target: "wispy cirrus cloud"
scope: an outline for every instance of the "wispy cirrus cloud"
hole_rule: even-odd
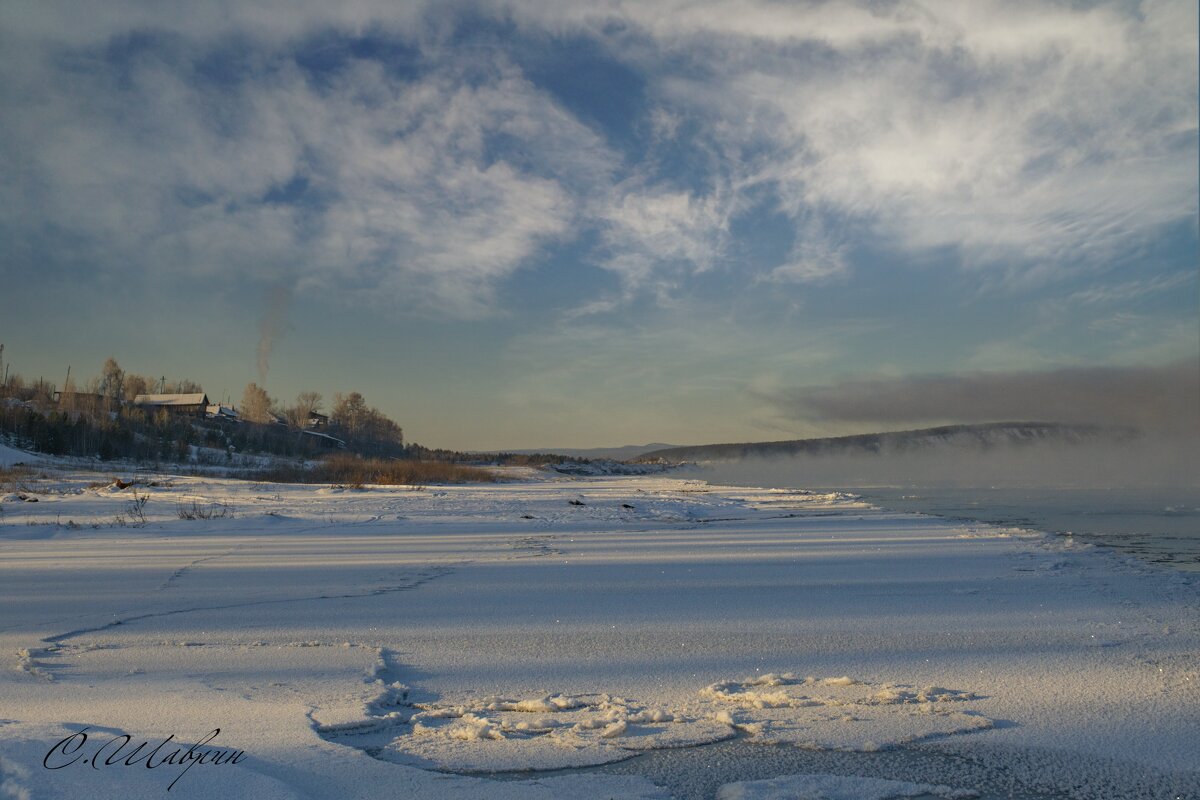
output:
[[[723,123],[716,133],[730,152],[763,152],[737,180],[743,185],[768,184],[776,188],[782,210],[800,221],[817,209],[835,212],[855,225],[857,233],[914,252],[954,248],[965,266],[990,270],[998,281],[1032,284],[1107,262],[1133,241],[1150,239],[1163,226],[1196,214],[1196,75],[1177,66],[1195,61],[1195,7],[1179,3],[1149,4],[1139,16],[1109,6],[1083,10],[1029,5],[898,3],[878,10],[834,10],[830,4],[802,5],[777,13],[748,14],[738,22],[731,7],[718,17],[745,35],[708,52],[705,76],[681,94],[680,102],[709,102]],[[836,252],[840,243],[815,231],[796,230],[800,245],[821,253]]]
[[[128,52],[97,50],[53,54],[27,84],[5,90],[23,96],[22,114],[10,127],[0,164],[20,202],[8,204],[0,220],[12,240],[46,241],[66,232],[53,246],[58,262],[102,267],[113,272],[180,271],[218,275],[251,274],[271,282],[287,276],[302,288],[333,290],[411,308],[422,305],[463,317],[492,313],[492,291],[546,243],[569,235],[591,184],[604,180],[611,159],[601,140],[520,75],[503,57],[482,57],[467,66],[432,63],[416,76],[394,74],[379,60],[355,59],[316,82],[288,51],[254,50],[247,69],[225,80],[199,74],[211,52],[191,42],[121,42]],[[537,148],[536,159],[522,151]]]
[[[615,4],[594,7],[515,1],[512,13],[527,25],[586,30],[614,39],[651,76],[656,116],[677,137],[681,120],[694,120],[699,130],[683,141],[706,171],[712,194],[692,199],[721,203],[729,220],[751,206],[746,195],[768,188],[794,227],[790,255],[778,264],[726,264],[730,269],[762,273],[775,282],[823,282],[855,270],[851,242],[871,241],[909,256],[949,251],[988,285],[1027,289],[1104,268],[1169,225],[1196,216],[1197,114],[1195,63],[1196,5],[1168,0],[1143,4],[1137,11],[1115,3],[1082,7],[1037,3],[900,2],[891,4],[714,2]]]
[[[617,186],[607,203],[597,209],[602,227],[602,239],[606,253],[599,264],[618,275],[626,294],[649,288],[660,292],[664,301],[686,276],[711,269],[719,261],[728,233],[728,209],[720,196],[698,196],[689,192],[642,186]]]
[[[1190,288],[1194,291],[1200,278],[1194,271],[1190,273],[1171,273],[1130,280],[1105,283],[1091,286],[1073,293],[1067,297],[1067,301],[1086,306],[1104,306],[1185,288]]]

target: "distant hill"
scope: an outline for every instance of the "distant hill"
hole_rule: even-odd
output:
[[[717,444],[665,448],[646,452],[634,459],[638,461],[664,460],[671,462],[698,461],[723,461],[753,458],[898,453],[926,450],[937,447],[950,446],[984,449],[1040,443],[1074,444],[1099,440],[1125,440],[1137,435],[1134,429],[1038,422],[1000,422],[996,423],[955,425],[924,429],[834,437],[765,442]]]
[[[605,459],[619,461],[635,460],[639,456],[647,452],[667,449],[676,449],[675,445],[664,443],[651,443],[644,445],[629,445],[617,447],[583,448],[548,448],[529,450],[509,450],[504,452],[527,455],[551,453],[567,457],[587,459]]]

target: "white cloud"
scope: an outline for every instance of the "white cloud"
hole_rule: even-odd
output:
[[[1010,3],[898,3],[876,11],[837,4],[706,4],[704,13],[679,16],[680,24],[668,33],[668,8],[647,23],[676,54],[699,47],[697,36],[720,41],[705,53],[704,78],[674,78],[661,85],[668,98],[683,106],[706,106],[713,131],[740,172],[730,179],[733,186],[774,186],[783,208],[799,225],[816,208],[857,220],[860,231],[912,251],[955,247],[966,266],[998,268],[1002,280],[1037,285],[1065,266],[1082,270],[1111,258],[1121,248],[1156,235],[1162,225],[1196,216],[1196,54],[1194,2],[1159,2],[1145,5],[1139,15],[1119,7],[1082,8]],[[827,257],[791,258],[774,276],[811,274],[814,264],[836,264]],[[802,247],[836,254],[840,241],[815,242],[810,234]],[[758,151],[757,157],[739,164],[739,153]]]
[[[766,276],[766,280],[781,283],[809,283],[824,282],[844,276],[850,271],[846,244],[837,236],[829,231],[819,216],[812,215],[796,224],[795,242],[787,260],[784,264],[775,268]]]
[[[1088,306],[1103,306],[1127,301],[1131,299],[1162,293],[1189,286],[1194,292],[1198,279],[1195,272],[1167,274],[1109,284],[1095,285],[1073,293],[1067,297],[1067,302]]]
[[[235,86],[210,87],[190,73],[189,59],[152,55],[136,58],[124,76],[98,60],[85,72],[47,68],[44,91],[27,101],[5,149],[4,170],[25,198],[9,206],[0,221],[15,234],[27,216],[71,234],[55,250],[76,244],[75,259],[112,272],[150,270],[235,274],[249,272],[268,281],[289,274],[301,287],[330,289],[388,304],[426,305],[465,317],[491,312],[491,292],[548,241],[569,235],[578,209],[577,194],[606,175],[608,157],[601,141],[500,60],[475,65],[472,81],[447,66],[415,80],[399,80],[374,62],[359,62],[318,89],[285,57],[270,57]],[[262,201],[297,180],[306,181],[310,198],[295,204]],[[488,149],[497,135],[539,151],[536,161]],[[19,87],[31,98],[37,86]]]
[[[4,142],[0,147],[0,219],[16,251],[37,248],[33,236],[51,237],[63,260],[213,272],[293,273],[308,288],[341,286],[385,302],[429,303],[465,316],[488,313],[494,289],[538,254],[542,246],[595,226],[602,246],[597,263],[619,275],[626,296],[646,289],[668,299],[694,274],[722,267],[781,282],[812,282],[849,274],[851,239],[864,236],[913,252],[953,248],[963,264],[1009,285],[1032,286],[1098,263],[1197,211],[1196,3],[1160,0],[1138,6],[910,0],[887,4],[753,0],[574,3],[520,0],[474,8],[364,0],[348,4],[255,2],[230,5],[106,1],[103,14],[80,15],[73,4],[13,0],[0,13]],[[497,55],[464,54],[446,42],[447,19],[463,12],[510,20],[528,33],[592,35],[645,76],[650,104],[644,124],[657,148],[677,148],[701,181],[666,181],[635,153],[616,183],[617,160],[604,141]],[[382,32],[418,46],[428,71],[418,80],[403,80],[363,61],[324,87],[313,86],[285,56],[301,37],[330,28],[346,33]],[[733,264],[725,260],[734,220],[768,189],[797,232],[795,244],[783,264]],[[234,86],[213,87],[195,79],[188,57],[233,36],[255,47],[255,69]],[[172,38],[174,54],[138,56],[121,75],[95,53],[135,30]],[[322,200],[316,207],[258,202],[299,175]],[[520,146],[497,155],[488,144],[504,136]],[[812,222],[816,218],[845,220],[835,230]]]
[[[727,231],[727,209],[718,195],[701,197],[688,192],[652,188],[619,186],[615,189],[607,204],[597,210],[604,225],[604,241],[611,254],[602,265],[618,273],[627,287],[637,287],[665,274],[708,270],[720,254]]]

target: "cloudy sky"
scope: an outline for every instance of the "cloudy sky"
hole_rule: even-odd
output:
[[[105,2],[91,4],[7,0],[0,9],[0,325],[6,360],[26,376],[94,375],[110,354],[133,372],[198,379],[211,397],[238,396],[266,358],[268,391],[286,401],[302,390],[360,391],[422,443],[463,449],[776,439],[953,421],[1071,416],[1071,394],[1119,387],[1136,407],[1142,381],[1190,381],[1200,354],[1197,200],[1197,6],[1194,0],[1131,2],[845,2],[525,0],[506,2]]]

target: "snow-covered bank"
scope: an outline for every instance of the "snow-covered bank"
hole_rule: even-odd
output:
[[[6,467],[18,464],[31,464],[40,461],[41,457],[36,454],[17,449],[7,445],[0,441],[0,467]]]
[[[160,796],[182,768],[125,766],[126,754],[144,740],[148,750],[169,736],[189,744],[220,727],[215,745],[245,751],[239,763],[194,765],[170,792],[180,797],[452,797],[669,796],[628,761],[616,768],[499,780],[434,771],[479,772],[582,767],[735,739],[725,751],[769,763],[788,752],[863,753],[863,759],[900,747],[1000,764],[1019,786],[1060,796],[1127,797],[1131,786],[1200,788],[1192,738],[1200,726],[1196,589],[1185,576],[1158,572],[1069,540],[880,511],[844,494],[727,488],[663,477],[560,479],[471,487],[341,489],[160,476],[135,487],[144,504],[95,475],[76,473],[36,482],[37,502],[5,501],[0,519],[0,655],[0,797]],[[47,750],[87,725],[90,748],[127,733],[133,741],[113,765],[44,768]],[[994,790],[950,770],[916,783],[896,773],[856,784],[883,797]],[[777,796],[788,787],[851,787],[854,783],[813,776],[726,787],[724,796]],[[1104,767],[1083,782],[1071,762]],[[184,519],[192,508],[211,509],[208,519]],[[855,778],[854,762],[842,760],[839,775]]]

